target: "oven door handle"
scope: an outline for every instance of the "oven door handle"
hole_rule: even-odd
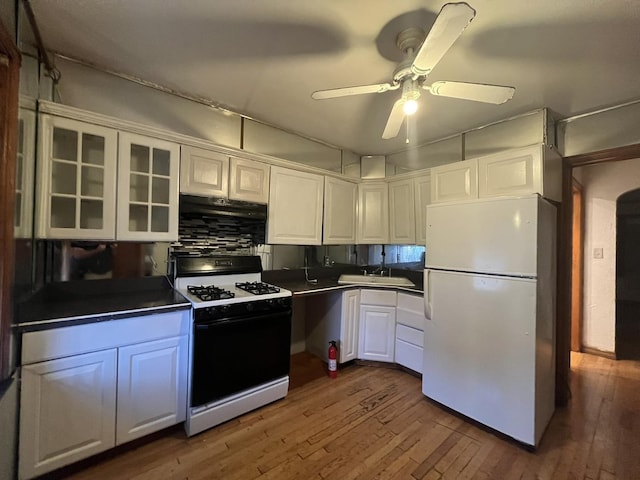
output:
[[[248,320],[254,320],[267,321],[284,316],[291,316],[292,310],[288,308],[288,310],[264,314],[251,314],[239,316],[223,318],[219,319],[200,322],[194,324],[195,330],[206,330],[217,325],[230,325],[244,322]]]

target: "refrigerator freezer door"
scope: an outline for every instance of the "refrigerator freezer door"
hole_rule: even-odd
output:
[[[425,322],[424,340],[423,393],[434,400],[477,421],[529,445],[536,444],[535,412],[536,298],[536,281],[531,279],[511,278],[436,271],[430,271],[432,318]]]
[[[538,202],[543,201],[536,195],[526,197],[495,199],[483,201],[427,205],[426,258],[426,267],[439,269],[521,276],[536,276],[537,263],[538,213]]]

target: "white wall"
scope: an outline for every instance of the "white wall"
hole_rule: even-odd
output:
[[[615,352],[615,292],[616,270],[616,200],[623,193],[640,187],[640,159],[630,160],[576,168],[574,173],[584,187],[585,227],[584,244],[584,310],[582,342],[584,346],[608,352]],[[598,259],[594,258],[595,248],[602,248],[604,258]]]

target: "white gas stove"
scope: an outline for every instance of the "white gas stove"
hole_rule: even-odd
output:
[[[190,374],[189,410],[186,425],[187,435],[193,435],[261,406],[284,397],[288,392],[291,327],[291,291],[261,282],[261,262],[258,256],[203,256],[199,257],[179,257],[175,259],[174,287],[190,301],[194,306]]]

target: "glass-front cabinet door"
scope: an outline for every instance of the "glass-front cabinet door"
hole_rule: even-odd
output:
[[[35,162],[34,148],[35,146],[35,135],[36,115],[34,111],[24,108],[19,108],[18,139],[16,163],[15,205],[14,228],[14,238],[30,238],[32,233],[33,184],[34,180]]]
[[[117,132],[112,129],[69,119],[42,114],[40,125],[41,130],[40,159],[38,174],[39,201],[37,205],[37,237],[44,238],[110,240],[115,239],[115,214],[117,147]]]
[[[179,144],[128,133],[121,133],[119,139],[118,204],[117,227],[117,236],[119,240],[158,241],[171,241],[178,239],[179,155]]]

